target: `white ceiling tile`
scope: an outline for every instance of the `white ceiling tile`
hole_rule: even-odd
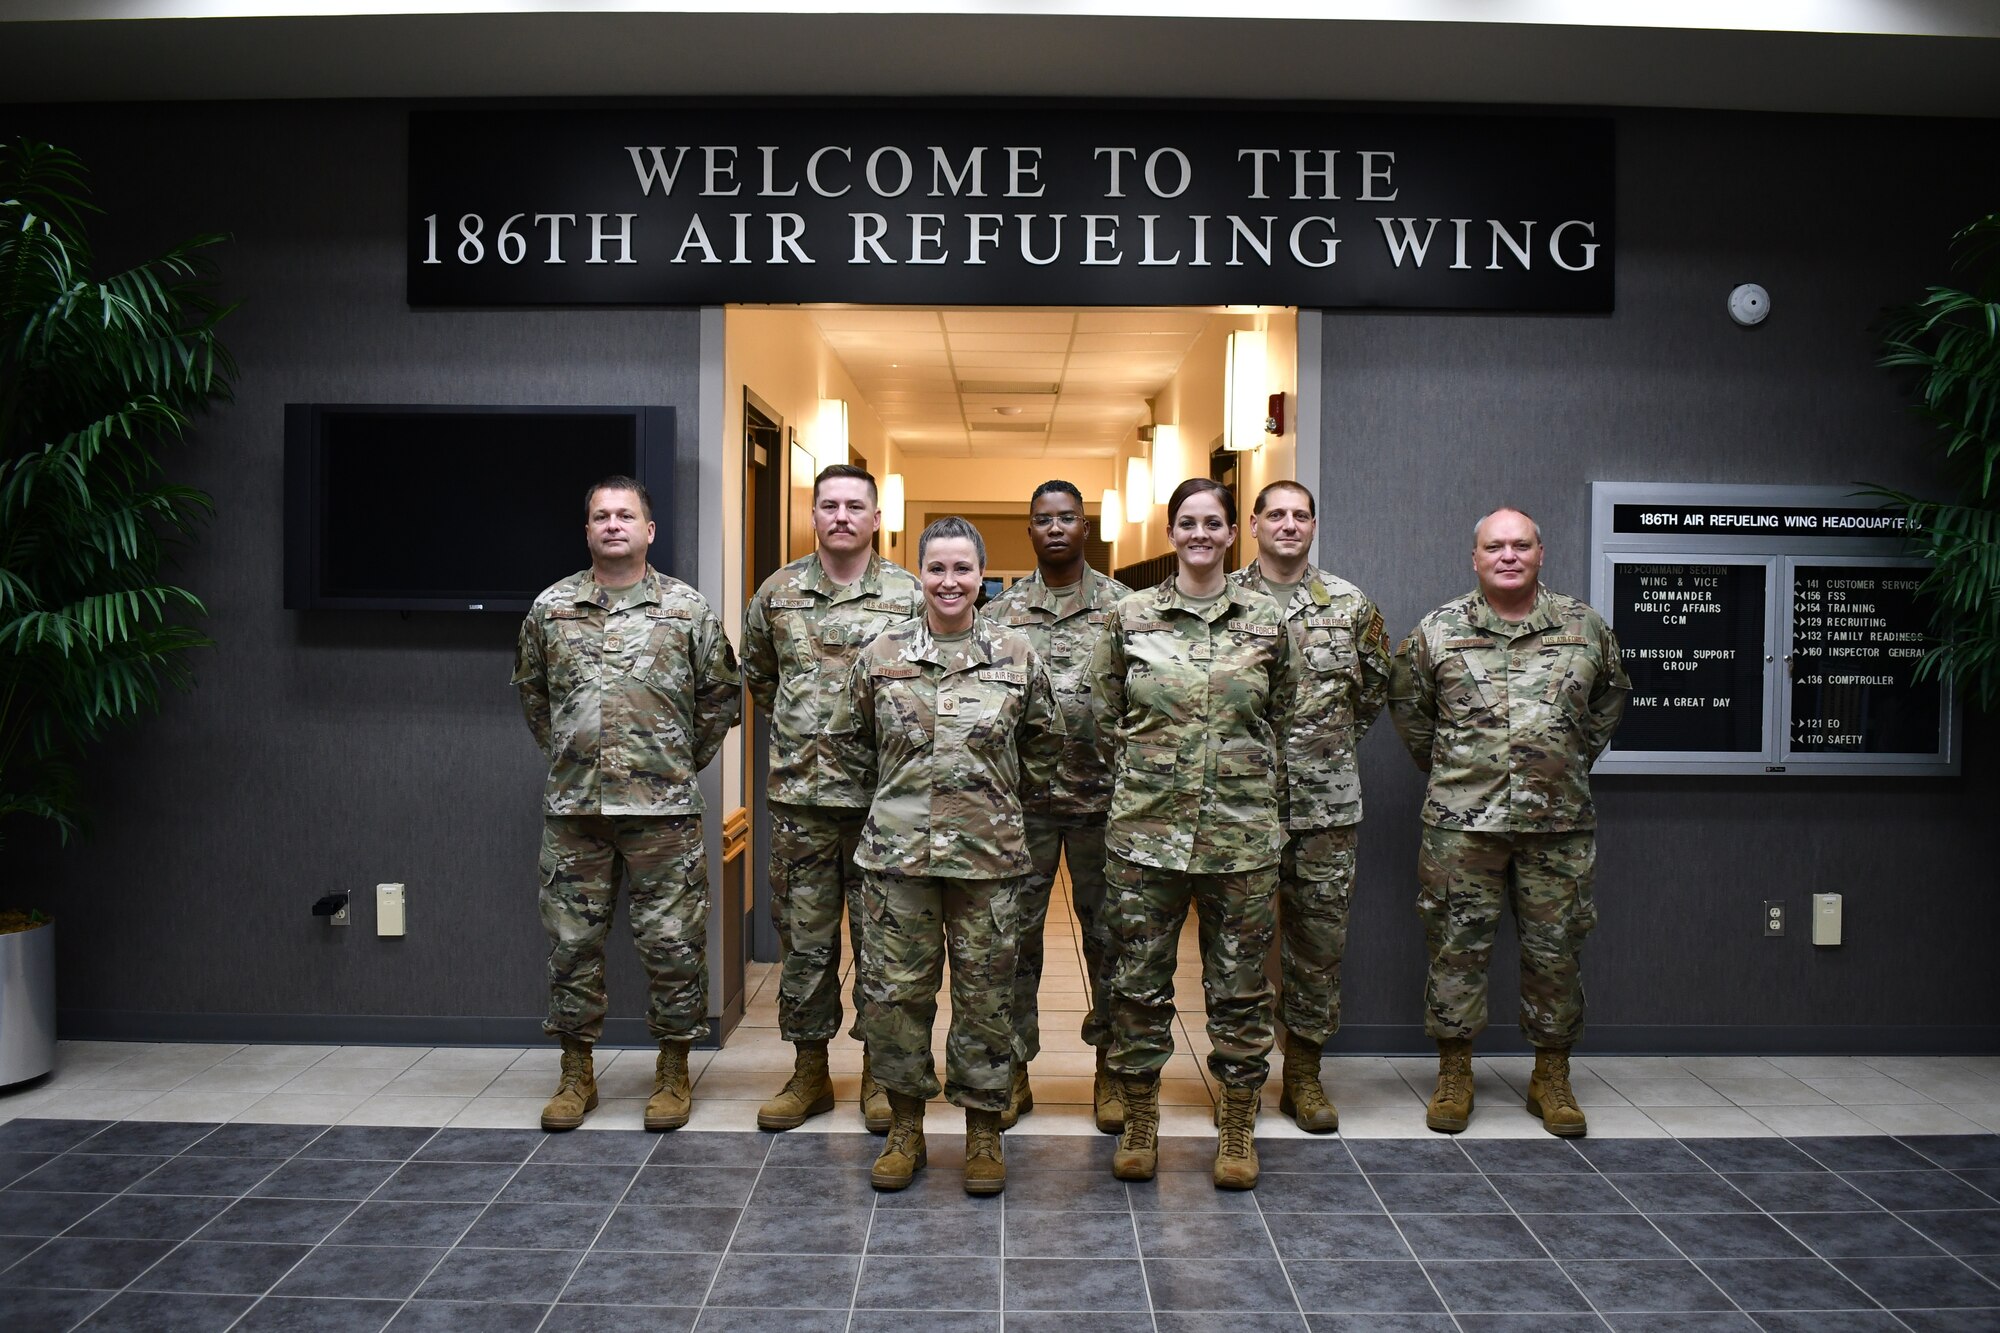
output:
[[[1067,334],[975,333],[953,333],[949,340],[952,351],[988,351],[1061,352],[1066,350],[1069,340]]]
[[[887,332],[908,331],[936,333],[940,327],[936,311],[928,310],[835,309],[811,311],[811,316],[823,331],[856,331]]]
[[[1088,310],[1078,313],[1077,332],[1170,333],[1197,334],[1204,328],[1210,316],[1207,312],[1170,309],[1131,311],[1110,311]]]
[[[953,356],[955,363],[962,368],[979,371],[978,379],[1032,379],[1061,369],[1066,361],[1063,352],[1026,352],[961,350],[954,345]]]
[[[954,333],[1069,333],[1075,318],[1075,312],[1064,310],[945,310],[942,315],[944,326]]]

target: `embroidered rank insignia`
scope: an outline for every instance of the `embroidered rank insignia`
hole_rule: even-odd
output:
[[[952,694],[939,694],[937,701],[936,711],[941,716],[955,716],[959,711],[958,707],[959,701],[957,696]]]

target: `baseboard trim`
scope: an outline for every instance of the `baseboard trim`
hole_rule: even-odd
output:
[[[270,1042],[296,1044],[421,1046],[537,1046],[551,1043],[538,1016],[308,1015],[287,1014],[224,1014],[64,1009],[58,1013],[58,1039],[85,1040],[214,1043]],[[655,1044],[642,1018],[609,1018],[599,1044],[608,1047],[650,1048]],[[735,1024],[711,1015],[711,1036],[695,1045],[700,1049],[720,1049],[719,1034]]]
[[[1640,1025],[1592,1024],[1576,1049],[1586,1055],[1947,1055],[2000,1054],[2000,1025]],[[1346,1025],[1326,1045],[1327,1054],[1434,1054],[1435,1044],[1419,1024],[1399,1025]],[[1532,1054],[1533,1046],[1519,1029],[1491,1028],[1474,1039],[1477,1054]]]

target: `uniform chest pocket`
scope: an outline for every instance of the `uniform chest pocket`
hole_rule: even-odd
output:
[[[980,750],[994,750],[1007,748],[1022,711],[1027,675],[1024,668],[987,668],[954,679],[960,727],[964,730],[969,745]],[[940,686],[940,712],[946,686]]]
[[[875,681],[877,728],[878,734],[886,743],[899,743],[911,750],[932,744],[937,724],[935,706],[929,691],[919,688],[914,679],[877,677]]]
[[[1135,793],[1158,793],[1170,789],[1178,763],[1178,750],[1176,746],[1129,742],[1123,748],[1119,766],[1122,784]]]
[[[1437,667],[1437,695],[1440,712],[1456,720],[1463,720],[1492,709],[1497,701],[1492,679],[1493,663],[1489,660],[1495,647],[1490,640],[1458,645],[1446,653]]]
[[[1572,712],[1579,712],[1587,703],[1597,678],[1597,664],[1586,639],[1581,636],[1546,636],[1542,641],[1543,648],[1556,650],[1545,656],[1545,668],[1550,674],[1542,696],[1545,703],[1563,702]]]

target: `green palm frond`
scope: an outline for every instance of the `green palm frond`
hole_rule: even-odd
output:
[[[211,642],[189,623],[207,613],[198,595],[160,577],[176,549],[193,538],[213,507],[207,494],[163,479],[161,454],[210,403],[228,398],[235,365],[217,338],[217,325],[234,309],[212,297],[212,250],[224,237],[199,235],[121,273],[94,276],[84,222],[98,210],[86,200],[83,165],[74,155],[50,145],[18,140],[0,146],[0,837],[12,815],[45,820],[67,838],[82,828],[77,764],[89,746],[158,707],[165,692],[192,684],[190,655]]]

